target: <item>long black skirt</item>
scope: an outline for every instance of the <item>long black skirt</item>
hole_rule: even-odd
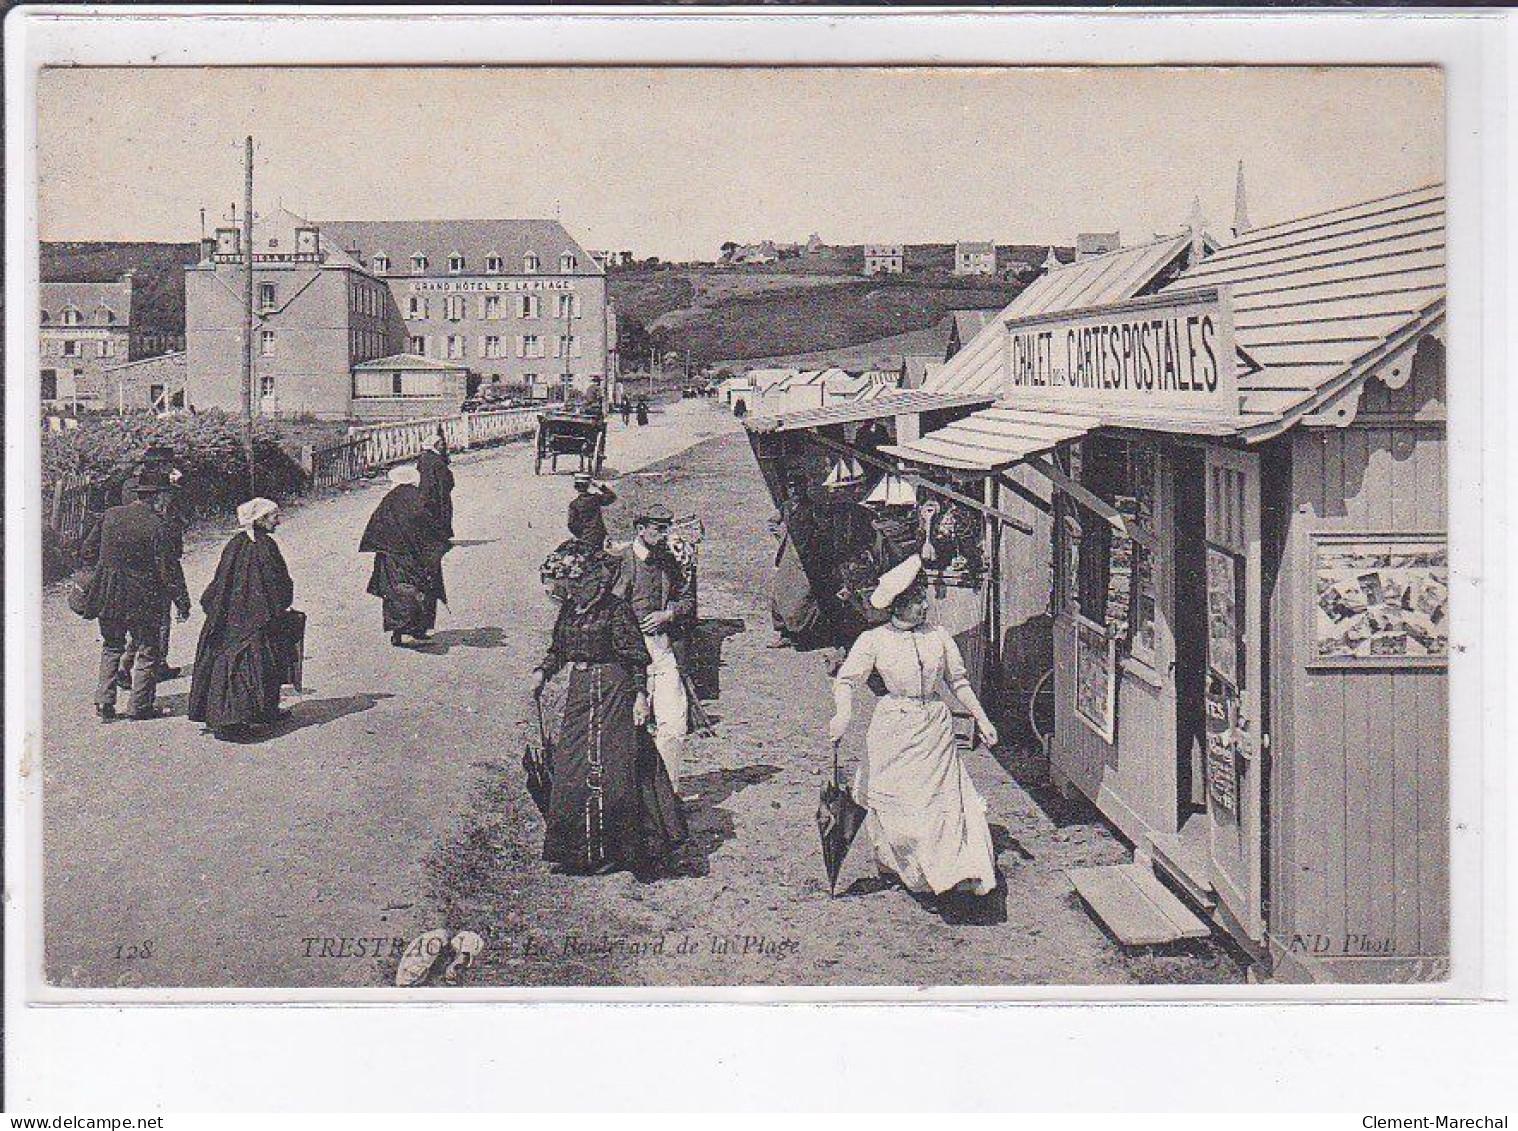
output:
[[[217,729],[272,720],[278,710],[281,686],[287,667],[273,628],[266,626],[228,648],[218,648],[203,639],[197,649],[188,703],[187,717]]]
[[[367,592],[382,599],[383,628],[387,632],[398,631],[412,635],[430,631],[436,624],[438,598],[426,567],[401,556],[377,552]]]
[[[687,838],[687,825],[661,760],[645,730],[633,726],[632,707],[637,692],[632,678],[619,663],[602,663],[571,669],[563,722],[552,760],[553,782],[542,858],[576,872],[629,868],[636,871],[650,868]]]

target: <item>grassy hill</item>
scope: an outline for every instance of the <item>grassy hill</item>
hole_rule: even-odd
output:
[[[905,250],[905,274],[862,279],[863,247],[827,247],[821,254],[787,259],[770,264],[723,267],[697,264],[671,265],[614,271],[610,276],[611,297],[622,315],[639,323],[666,348],[689,350],[693,360],[707,362],[754,359],[842,350],[931,328],[951,309],[1000,309],[1034,279],[1048,253],[1047,246],[1018,245],[999,248],[1000,276],[988,278],[955,277],[952,273],[953,245],[909,245]],[[1063,247],[1056,250],[1062,260],[1073,259],[1073,250]],[[638,358],[626,356],[623,363],[637,365]]]
[[[40,246],[40,280],[56,282],[113,282],[129,269],[137,272],[134,284],[134,313],[145,327],[176,333],[184,333],[184,266],[198,261],[198,246],[192,243],[117,242],[43,242]]]

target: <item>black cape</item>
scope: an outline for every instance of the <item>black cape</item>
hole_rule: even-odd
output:
[[[278,618],[293,602],[293,583],[279,547],[266,531],[258,530],[252,539],[240,530],[226,544],[214,577],[200,601],[207,618],[199,637],[188,703],[188,718],[218,727],[269,718],[278,703],[278,691],[285,674],[275,634]]]
[[[441,565],[443,556],[449,548],[449,538],[429,507],[418,486],[403,484],[395,487],[380,501],[372,515],[361,538],[359,551],[386,555],[396,561],[406,575],[431,595],[446,603],[447,599]]]
[[[455,479],[445,456],[434,450],[425,450],[418,458],[417,465],[420,476],[419,489],[429,509],[447,538],[452,538],[454,534],[452,493],[455,485]]]

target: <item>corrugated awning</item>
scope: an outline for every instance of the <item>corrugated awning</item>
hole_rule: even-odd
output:
[[[1002,469],[1082,437],[1097,428],[1128,428],[1196,435],[1225,436],[1237,434],[1242,421],[1195,415],[1133,412],[1095,414],[1021,405],[1005,400],[907,444],[882,446],[881,452],[914,463],[962,471],[987,473]]]
[[[867,400],[838,403],[769,416],[754,416],[745,421],[747,429],[756,433],[781,433],[872,420],[936,410],[988,405],[994,401],[994,394],[976,393],[947,396],[931,394],[920,390],[899,392]]]

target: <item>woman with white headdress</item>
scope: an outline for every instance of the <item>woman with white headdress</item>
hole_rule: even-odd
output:
[[[402,647],[404,635],[425,641],[436,620],[437,604],[447,600],[442,571],[442,558],[450,547],[450,535],[446,532],[419,488],[420,473],[414,465],[391,468],[388,477],[393,486],[374,510],[360,542],[359,550],[376,555],[367,592],[383,600],[383,629],[391,634],[391,644]]]
[[[199,637],[188,703],[188,718],[208,724],[219,737],[227,737],[249,726],[273,724],[287,715],[279,710],[279,693],[286,671],[281,635],[284,615],[293,602],[293,583],[282,555],[272,536],[281,518],[277,503],[260,497],[238,506],[239,529],[225,546],[215,576],[200,599],[206,620]]]
[[[986,895],[996,889],[997,876],[985,802],[971,780],[956,749],[950,710],[939,694],[946,689],[973,715],[990,746],[999,738],[970,684],[959,648],[946,629],[925,624],[927,597],[920,555],[913,555],[881,577],[870,603],[879,610],[889,610],[891,621],[860,634],[836,676],[835,712],[828,729],[832,742],[840,742],[851,725],[855,690],[877,672],[886,686],[868,729],[866,757],[855,786],[858,798],[868,811],[865,823],[881,874],[895,875],[910,892],[937,896],[952,892]]]

